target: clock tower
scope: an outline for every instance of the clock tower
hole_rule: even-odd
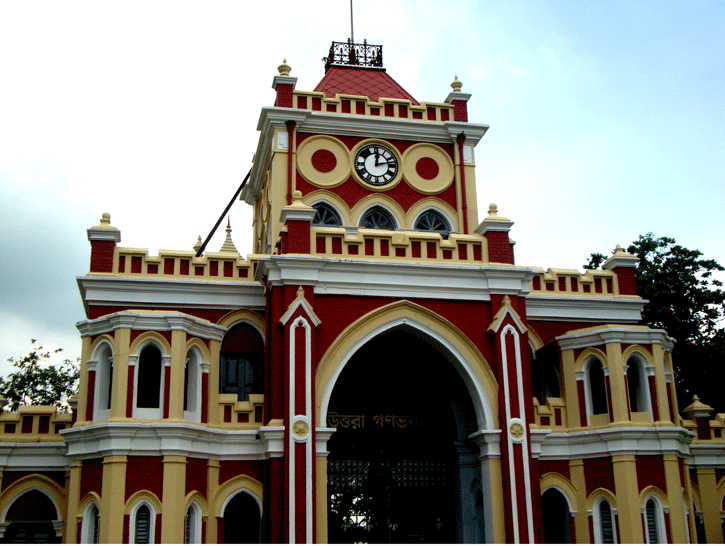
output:
[[[267,345],[265,413],[285,427],[285,462],[273,467],[268,495],[285,488],[286,497],[267,500],[287,515],[288,527],[269,527],[271,541],[476,542],[487,540],[534,541],[532,522],[539,507],[526,411],[523,404],[504,405],[503,400],[523,400],[530,388],[522,379],[531,375],[522,297],[534,273],[530,268],[515,268],[508,232],[513,223],[499,216],[494,204],[483,222],[477,220],[474,150],[489,126],[468,122],[467,95],[456,76],[450,94],[441,102],[419,102],[394,80],[382,66],[382,46],[333,42],[320,83],[311,91],[298,90],[285,60],[274,78],[275,106],[263,108],[257,128],[261,133],[250,181],[240,197],[254,207],[254,249],[260,256],[256,276],[266,287]]]

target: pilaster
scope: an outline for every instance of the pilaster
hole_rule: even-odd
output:
[[[641,521],[641,512],[639,502],[639,493],[636,484],[638,484],[635,455],[614,455],[612,459],[614,474],[615,492],[617,507],[619,533],[622,543],[642,543],[644,539]]]
[[[171,334],[171,361],[169,383],[166,384],[165,393],[165,397],[169,397],[169,413],[168,418],[172,420],[183,420],[184,381],[186,362],[186,332],[180,329],[172,329]]]
[[[206,544],[214,544],[218,542],[217,531],[217,512],[218,508],[214,501],[216,497],[219,486],[219,477],[220,465],[219,461],[213,460],[207,460],[207,497],[209,504],[209,515],[206,530]]]
[[[78,525],[81,519],[77,517],[78,510],[78,506],[80,499],[80,485],[82,466],[82,461],[75,460],[70,463],[70,467],[67,492],[67,503],[68,501],[66,524],[64,527],[64,543],[72,543],[77,540],[78,532]]]
[[[660,420],[674,422],[674,416],[670,415],[670,406],[667,392],[669,385],[667,384],[666,375],[667,372],[665,358],[665,352],[661,345],[657,344],[653,344],[651,348],[655,365],[655,375],[654,380],[656,391],[656,399],[659,412]]]
[[[91,336],[84,336],[80,339],[82,340],[81,355],[81,363],[79,371],[79,375],[80,379],[78,393],[78,421],[85,421],[86,414],[88,391],[88,367],[87,362],[91,357]]]
[[[680,468],[677,455],[671,454],[663,454],[663,458],[667,496],[670,504],[669,519],[671,530],[671,536],[674,543],[685,543],[688,541],[687,532],[687,526],[684,512],[681,508],[681,502],[684,497],[684,490],[681,484],[680,475]]]
[[[216,424],[220,422],[219,413],[219,385],[220,363],[220,352],[221,342],[213,340],[209,341],[210,347],[211,360],[207,376],[208,382],[207,398],[208,400],[208,423],[212,424]]]
[[[588,515],[586,508],[586,484],[584,470],[584,463],[582,459],[573,459],[569,461],[570,477],[571,481],[575,488],[576,496],[576,508],[577,512],[574,518],[574,522],[577,542],[582,543],[588,543],[592,541],[592,537],[590,537]]]
[[[161,530],[162,542],[180,544],[184,542],[184,517],[185,517],[183,500],[185,496],[186,456],[166,455],[163,459],[162,526]]]
[[[102,489],[103,493],[99,515],[100,523],[99,542],[104,543],[121,543],[123,539],[124,509],[125,501],[125,489],[127,456],[111,455],[104,458],[103,463]]]
[[[715,468],[697,467],[696,471],[701,503],[705,533],[707,543],[722,544],[724,540],[720,513],[721,501],[718,494]]]
[[[630,421],[630,417],[628,405],[628,391],[624,373],[625,366],[620,343],[616,342],[606,344],[606,351],[609,375],[610,397],[608,401],[611,405],[613,422]]]
[[[129,384],[129,370],[130,328],[120,328],[114,331],[113,354],[114,358],[110,416],[110,420],[120,420],[126,418],[127,411]],[[131,385],[130,393],[133,393],[133,385]]]

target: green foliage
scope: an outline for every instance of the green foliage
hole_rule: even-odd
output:
[[[583,269],[587,270],[595,269],[599,269],[604,262],[605,262],[607,258],[604,254],[600,253],[592,253],[589,258],[588,264],[583,265]]]
[[[75,393],[76,384],[79,377],[79,370],[77,365],[69,359],[65,359],[58,365],[47,364],[53,354],[57,354],[63,351],[59,348],[53,351],[45,351],[42,346],[35,346],[37,339],[31,339],[32,349],[28,354],[18,359],[11,358],[7,359],[18,371],[11,373],[5,378],[0,376],[0,393],[10,400],[10,411],[16,411],[20,405],[55,405],[63,412],[69,412],[69,407],[64,403],[67,398]]]
[[[725,293],[722,289],[722,282],[714,277],[713,273],[725,270],[717,261],[705,259],[699,250],[691,250],[677,244],[672,237],[656,237],[651,233],[642,235],[627,248],[627,252],[639,258],[636,275],[638,295],[649,301],[642,310],[642,323],[654,328],[664,329],[676,342],[673,351],[673,362],[678,402],[680,410],[690,404],[693,394],[699,395],[702,400],[719,411],[725,411],[725,404],[721,392],[722,386],[725,382],[725,331],[723,327],[725,316]],[[602,261],[594,260],[602,254],[591,254],[590,264],[601,265]]]

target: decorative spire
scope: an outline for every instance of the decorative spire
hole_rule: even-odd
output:
[[[234,244],[231,237],[231,230],[232,232],[229,216],[228,218],[228,224],[226,230],[227,235],[225,240],[221,248],[220,247],[220,252],[230,252],[239,254],[239,253]]]
[[[290,70],[291,72],[291,68],[287,63],[286,58],[284,58],[282,64],[278,66],[278,70],[280,75],[285,76],[289,76]]]
[[[462,82],[459,81],[457,75],[454,76],[454,81],[450,84],[452,88],[454,93],[460,93],[462,88]]]
[[[485,220],[490,221],[494,221],[509,222],[510,220],[506,218],[500,217],[498,214],[498,208],[496,203],[490,203],[489,207],[488,216]]]
[[[199,235],[196,243],[194,244],[193,249],[194,251],[198,253],[199,250],[202,246],[202,240],[200,235]]]

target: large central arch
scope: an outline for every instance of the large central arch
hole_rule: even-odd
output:
[[[462,386],[459,390],[472,408],[470,430],[476,431],[471,436],[478,435],[480,450],[472,456],[481,458],[480,469],[476,470],[480,497],[470,502],[480,505],[485,523],[485,538],[492,542],[494,514],[499,514],[500,485],[496,477],[500,470],[497,460],[488,460],[487,455],[497,453],[497,446],[487,446],[481,442],[481,438],[497,438],[497,398],[498,385],[488,364],[473,343],[456,327],[439,315],[423,307],[407,301],[401,301],[384,307],[367,314],[344,330],[320,361],[315,377],[316,393],[316,406],[320,427],[326,427],[333,392],[345,369],[354,362],[356,355],[383,337],[399,336],[409,340],[413,339],[436,354],[444,367],[450,365],[449,370]],[[328,497],[326,461],[318,461],[318,482],[317,495],[318,517],[318,538],[326,535]],[[466,538],[459,533],[457,539]],[[469,441],[475,450],[479,449]],[[487,431],[492,434],[481,434]]]

